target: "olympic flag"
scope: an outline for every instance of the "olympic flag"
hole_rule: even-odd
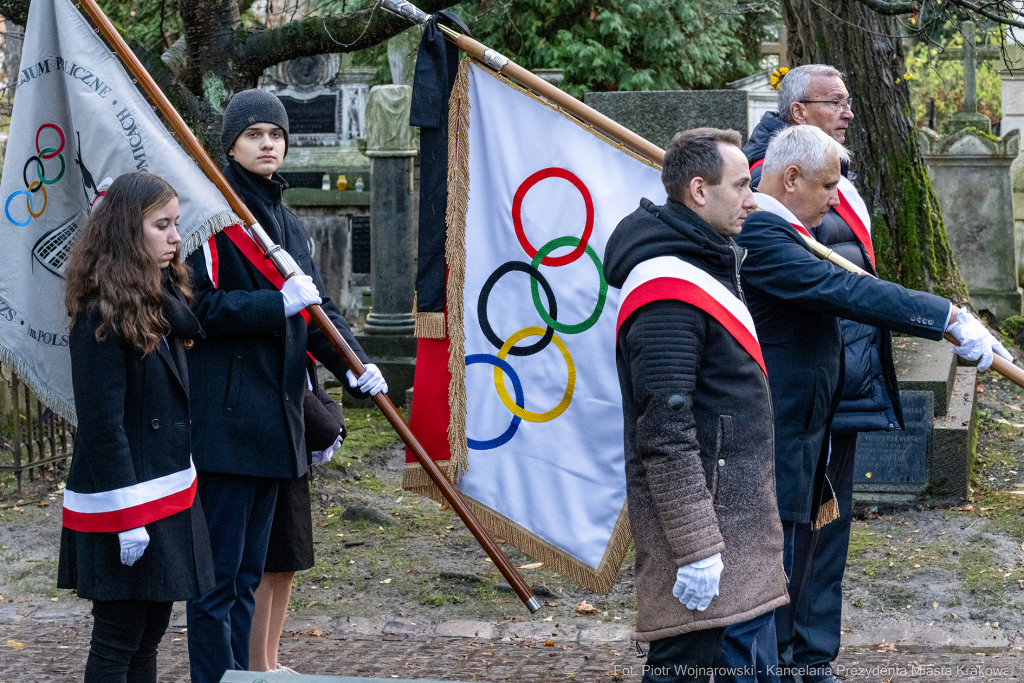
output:
[[[171,137],[118,61],[68,0],[34,0],[30,7],[0,190],[3,212],[0,221],[0,358],[15,370],[48,406],[70,421],[75,419],[68,344],[68,321],[63,303],[63,274],[69,252],[94,203],[112,179],[128,171],[147,171],[164,177],[179,193],[182,248],[186,255],[217,230],[237,222],[220,193]]]
[[[660,203],[666,200],[658,169],[478,63],[464,60],[450,100],[447,262],[447,340],[420,340],[411,426],[446,468],[490,531],[581,584],[603,593],[610,589],[628,547],[621,400],[615,362],[615,336],[618,292],[606,286],[602,262],[605,244],[616,224],[646,197]],[[437,497],[424,472],[409,458],[404,481],[406,488]]]

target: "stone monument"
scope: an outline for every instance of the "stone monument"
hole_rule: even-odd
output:
[[[584,103],[664,149],[676,132],[706,126],[736,129],[746,139],[748,132],[748,93],[743,90],[713,90],[695,91],[666,91],[589,92],[585,94]]]
[[[971,294],[972,305],[980,312],[986,311],[999,321],[1022,313],[1024,293],[1018,283],[1017,257],[1014,238],[1014,217],[1010,168],[1019,151],[1019,132],[1014,129],[1000,139],[969,127],[950,135],[939,135],[928,129],[919,129],[919,141],[942,211],[946,229],[957,263]]]
[[[1001,49],[994,47],[978,47],[976,43],[976,33],[974,21],[962,21],[963,49],[948,49],[938,56],[938,60],[957,60],[963,62],[964,82],[964,112],[951,116],[945,125],[945,132],[954,133],[966,127],[971,127],[986,132],[991,132],[991,121],[977,110],[976,67],[979,59],[995,59],[1001,57]]]
[[[747,129],[748,133],[754,129],[765,113],[777,111],[778,97],[778,92],[770,83],[771,71],[763,71],[745,78],[728,83],[726,87],[747,92]]]
[[[948,342],[905,337],[894,337],[893,347],[906,431],[868,432],[858,434],[854,478],[854,491],[856,500],[879,502],[914,502],[921,494],[944,499],[959,499],[967,496],[977,421],[975,398],[976,368],[960,367]]]

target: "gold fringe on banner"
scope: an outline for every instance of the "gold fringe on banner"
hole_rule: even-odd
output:
[[[515,522],[475,500],[465,497],[465,502],[488,531],[501,542],[511,544],[531,557],[543,562],[545,566],[569,578],[578,584],[600,594],[605,594],[611,589],[631,542],[631,534],[626,503],[621,509],[605,552],[597,568],[593,568],[541,538]],[[408,464],[403,475],[403,488],[445,504],[445,499],[437,488],[418,464]],[[447,463],[439,462],[445,472],[450,475],[451,467]]]
[[[448,333],[450,338],[449,369],[451,376],[449,391],[450,420],[448,434],[451,457],[448,474],[452,482],[457,484],[468,469],[468,447],[466,437],[465,339],[463,302],[466,266],[465,237],[470,184],[468,135],[470,122],[469,75],[470,58],[462,59],[450,97],[447,183],[448,195],[446,211],[447,235],[445,251],[448,273],[446,293],[448,317]]]
[[[419,338],[437,339],[441,339],[445,338],[445,317],[443,312],[415,312],[415,326],[414,335]]]
[[[840,513],[837,499],[833,496],[830,500],[822,504],[819,508],[816,519],[812,525],[812,530],[817,530],[834,521],[840,517]]]

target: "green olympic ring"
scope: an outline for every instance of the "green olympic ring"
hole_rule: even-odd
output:
[[[606,299],[608,286],[603,273],[603,266],[594,249],[589,244],[586,248],[586,254],[590,256],[596,268],[599,280],[599,290],[598,299],[593,313],[585,320],[579,323],[571,325],[559,322],[550,316],[541,303],[537,280],[531,277],[530,282],[533,301],[539,315],[548,326],[564,334],[575,334],[585,331],[594,325],[601,316]],[[550,252],[559,247],[570,246],[577,246],[580,242],[579,238],[572,236],[564,236],[552,240],[539,249],[531,264],[535,268],[539,268],[541,262]]]
[[[66,168],[64,158],[62,154],[58,154],[56,155],[61,164],[61,170],[54,179],[45,179],[43,176],[42,162],[37,165],[37,175],[40,181],[44,184],[53,184],[61,179],[65,172]],[[39,156],[43,158],[52,158],[52,156],[48,157],[45,155],[56,153],[58,149],[49,147],[40,151]]]

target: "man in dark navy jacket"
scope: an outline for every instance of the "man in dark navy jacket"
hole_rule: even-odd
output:
[[[388,389],[379,370],[367,359],[335,303],[319,295],[324,287],[310,257],[307,238],[300,221],[281,202],[286,183],[276,172],[287,151],[288,116],[278,98],[262,90],[247,90],[235,95],[224,112],[222,144],[230,159],[224,175],[273,241],[283,247],[306,275],[292,277],[277,287],[271,264],[253,251],[254,241],[243,228],[235,226],[217,234],[188,259],[194,271],[195,302],[192,308],[207,332],[206,341],[195,346],[189,357],[193,426],[192,449],[198,476],[198,491],[207,519],[215,565],[216,588],[188,602],[188,631],[192,683],[219,682],[225,670],[248,669],[249,635],[254,605],[253,594],[262,577],[279,479],[300,477],[307,471],[303,413],[307,351],[337,376],[346,375],[353,395],[362,398]],[[354,377],[318,326],[309,326],[301,314],[308,305],[319,303],[367,369],[359,378]]]
[[[854,274],[813,256],[800,233],[814,237],[831,208],[839,205],[840,165],[850,157],[841,144],[814,125],[785,127],[768,143],[757,197],[760,210],[749,215],[737,242],[749,251],[741,271],[750,309],[764,353],[775,413],[776,485],[786,544],[785,563],[792,606],[814,598],[806,581],[813,544],[802,558],[793,557],[798,529],[813,529],[826,522],[820,507],[833,496],[825,475],[829,454],[830,433],[845,381],[843,343],[839,317],[871,326],[939,341],[948,330],[962,343],[953,351],[969,359],[980,359],[979,368],[987,369],[995,352],[1009,359],[1009,355],[978,321],[943,298],[864,275]],[[790,608],[782,607],[775,613],[782,680],[835,681],[828,659],[822,662],[799,661],[796,645],[801,642]]]

